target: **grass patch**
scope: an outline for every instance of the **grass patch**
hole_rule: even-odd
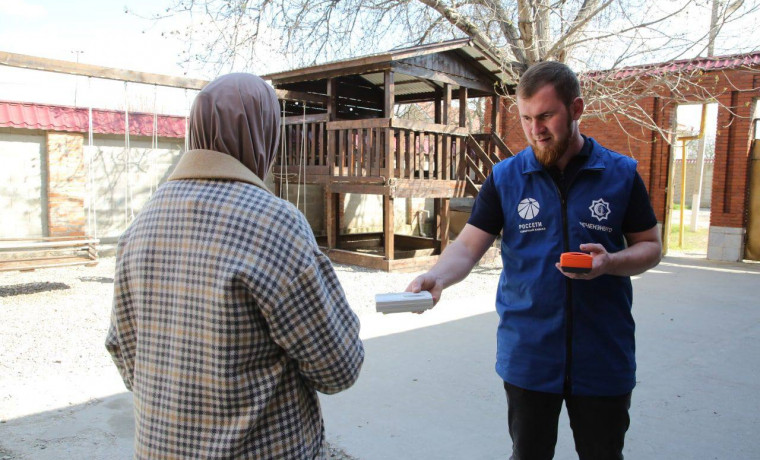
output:
[[[684,225],[683,242],[682,246],[679,246],[679,222],[674,218],[675,222],[672,223],[668,241],[668,246],[669,250],[674,250],[687,252],[706,253],[707,249],[709,232],[709,228],[701,227],[696,230],[698,231],[691,231],[690,225]]]

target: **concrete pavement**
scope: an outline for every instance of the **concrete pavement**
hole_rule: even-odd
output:
[[[626,459],[751,459],[760,456],[760,284],[760,264],[725,264],[696,259],[668,257],[655,269],[634,280],[634,313],[637,323],[638,384],[633,396],[631,413],[632,423],[625,447]],[[366,314],[362,318],[367,360],[357,385],[338,395],[322,396],[328,441],[361,460],[390,459],[506,459],[511,447],[506,428],[506,403],[503,389],[494,369],[496,317],[491,294],[475,293],[467,302],[442,300],[437,308],[422,315],[400,314],[392,315]],[[132,416],[130,395],[118,388],[118,376],[106,376],[102,385],[114,386],[113,395],[95,398],[86,403],[9,419],[0,424],[0,458],[56,459],[61,458],[118,459],[131,457]],[[576,459],[569,427],[563,410],[556,456],[557,460]]]

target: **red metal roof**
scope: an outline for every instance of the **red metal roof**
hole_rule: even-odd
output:
[[[88,134],[88,108],[80,108],[30,103],[0,101],[0,127],[6,127],[52,131],[78,132]],[[92,109],[92,128],[94,134],[125,134],[125,113],[112,110]],[[185,138],[185,118],[177,116],[158,115],[156,121],[158,137]],[[129,112],[129,130],[130,136],[143,136],[152,137],[154,133],[154,118],[153,114]]]
[[[603,71],[597,71],[585,73],[584,75],[591,78],[604,76],[619,79],[635,76],[660,75],[671,73],[692,73],[698,71],[716,71],[743,68],[747,68],[760,66],[760,52],[725,56],[696,58],[671,61],[662,63],[641,65]]]

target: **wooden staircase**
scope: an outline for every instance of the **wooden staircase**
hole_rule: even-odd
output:
[[[482,134],[468,135],[466,140],[467,150],[464,163],[465,165],[461,172],[460,176],[465,182],[465,190],[468,195],[476,197],[479,192],[480,188],[492,170],[495,164],[504,159],[513,156],[512,152],[498,136],[492,133]]]

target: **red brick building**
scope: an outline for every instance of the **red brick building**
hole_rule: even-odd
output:
[[[749,190],[752,143],[755,136],[753,116],[756,100],[760,95],[760,53],[742,55],[693,59],[629,68],[614,72],[586,74],[581,76],[583,86],[602,83],[609,88],[626,88],[632,102],[618,113],[601,116],[584,116],[581,121],[581,133],[594,138],[607,147],[637,159],[639,172],[648,188],[658,221],[664,224],[668,206],[669,179],[674,150],[680,143],[675,140],[675,114],[678,103],[718,102],[718,109],[715,160],[712,188],[710,230],[707,258],[719,260],[742,260],[745,256],[746,237],[760,239],[760,235],[745,235],[748,221],[753,218],[749,213],[751,195]],[[514,103],[502,98],[498,129],[507,145],[515,152],[522,150],[526,143]],[[634,116],[639,119],[648,117],[659,129],[647,128],[632,120]]]

